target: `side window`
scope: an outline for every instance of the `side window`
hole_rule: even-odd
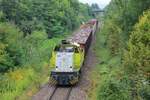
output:
[[[54,50],[55,51],[59,51],[59,46],[56,46]]]
[[[75,53],[79,53],[79,51],[77,47],[75,47]]]

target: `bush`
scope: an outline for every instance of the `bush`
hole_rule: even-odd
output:
[[[150,63],[149,59],[150,57],[150,43],[149,45],[150,39],[150,10],[147,10],[141,18],[140,17],[139,23],[136,24],[134,28],[134,31],[131,33],[130,38],[128,44],[128,50],[126,50],[124,54],[124,58],[123,62],[125,71],[129,76],[130,78],[133,82],[132,86],[133,88],[132,92],[134,92],[135,90],[136,96],[132,97],[134,98],[138,98],[146,100],[149,100],[150,94],[149,95],[150,88],[148,88],[148,86],[150,78],[150,67],[149,69]]]
[[[130,100],[130,97],[129,88],[127,84],[128,84],[126,81],[126,79],[122,79],[118,80],[116,79],[111,77],[111,78],[106,80],[102,85],[101,83],[101,86],[98,92],[98,100]]]
[[[136,24],[133,32],[131,33],[130,38],[128,44],[128,50],[125,52],[124,61],[125,70],[126,68],[128,73],[129,72],[131,74],[136,73],[134,74],[139,74],[148,75],[149,72],[150,74],[150,70],[149,68],[150,64],[149,60],[150,56],[150,44],[149,46],[150,38],[150,11],[148,11],[144,13],[143,17],[140,18],[139,23]]]
[[[17,29],[15,25],[7,23],[0,23],[0,52],[1,52],[0,56],[1,54],[0,59],[0,72],[4,72],[6,71],[10,68],[14,68],[16,66],[21,64],[22,63],[21,60],[21,55],[22,55],[20,42],[21,42],[22,33],[18,30],[20,29]]]

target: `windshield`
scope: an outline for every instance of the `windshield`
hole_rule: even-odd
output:
[[[60,52],[74,52],[74,47],[72,46],[58,46],[60,47],[56,46],[55,49],[55,51]]]

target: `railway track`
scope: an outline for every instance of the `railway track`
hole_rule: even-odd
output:
[[[50,95],[48,100],[69,100],[70,95],[72,90],[72,87],[63,87],[55,86],[55,88],[54,88],[52,93]]]
[[[49,94],[49,99],[47,100],[69,100],[70,95],[72,90],[72,86],[62,86],[64,87],[56,85],[56,82],[52,80],[51,80],[48,86],[48,87],[52,89],[49,91],[53,91]]]
[[[32,100],[69,100],[70,95],[73,87],[71,86],[65,86],[67,87],[63,86],[64,87],[60,86],[57,86],[55,82],[54,81],[50,81],[48,84],[43,87],[39,93],[36,94],[38,95],[33,96]]]

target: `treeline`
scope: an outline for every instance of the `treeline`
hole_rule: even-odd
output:
[[[99,66],[99,71],[101,79],[99,85],[100,83],[99,88],[97,94],[97,99],[100,100],[149,100],[150,98],[150,89],[149,85],[150,79],[150,44],[150,1],[148,0],[112,0],[109,5],[105,8],[104,19],[101,30],[101,33],[96,37],[98,37],[97,42],[100,42],[96,46],[99,57],[100,57],[101,63]]]
[[[0,0],[0,49],[1,53],[0,60],[0,72],[4,72],[11,68],[13,68],[13,66],[17,66],[25,62],[25,60],[30,61],[26,59],[34,59],[33,57],[29,58],[30,55],[28,55],[37,51],[39,47],[35,47],[42,42],[41,41],[41,40],[45,40],[48,38],[52,38],[56,36],[63,36],[65,32],[66,33],[69,33],[78,27],[81,22],[85,21],[90,18],[91,18],[92,14],[91,7],[88,5],[79,3],[78,0],[62,0],[64,1],[58,0]],[[34,52],[33,49],[34,48],[36,49]],[[36,55],[40,53],[39,51]]]
[[[40,30],[45,29],[49,37],[53,37],[51,36],[58,33],[59,34],[63,33],[63,31],[68,30],[72,30],[76,28],[82,20],[79,17],[84,14],[88,14],[86,18],[85,19],[91,14],[90,7],[87,5],[82,4],[77,1],[79,0],[62,0],[64,1],[58,0],[25,0],[27,1],[21,0],[1,0],[0,3],[1,14],[3,14],[1,21],[10,21],[10,22],[15,24],[24,32],[24,36],[28,35],[26,34],[30,34],[35,30]]]

